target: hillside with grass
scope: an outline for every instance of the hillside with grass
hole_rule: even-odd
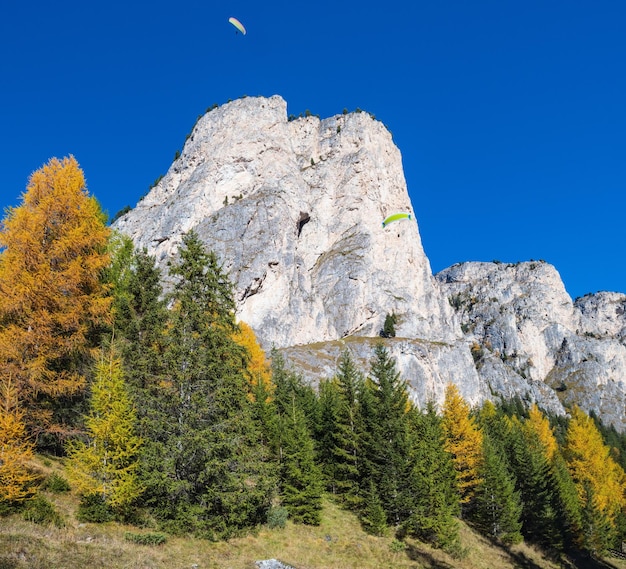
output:
[[[0,518],[0,569],[75,569],[79,567],[94,569],[208,569],[254,569],[256,560],[277,559],[298,569],[378,569],[382,568],[487,569],[524,567],[532,569],[555,569],[561,567],[583,567],[564,556],[560,559],[552,559],[540,549],[523,544],[507,547],[494,543],[463,523],[460,529],[461,551],[453,556],[418,540],[409,538],[401,542],[392,535],[376,537],[364,532],[356,516],[341,509],[329,498],[324,499],[321,520],[319,526],[305,526],[287,522],[284,528],[271,529],[266,525],[251,535],[222,542],[168,535],[149,527],[140,528],[115,522],[99,523],[79,522],[76,517],[81,497],[71,491],[54,491],[49,489],[42,492],[57,515],[41,512],[36,521],[26,521],[27,511]],[[34,466],[48,479],[64,476],[63,460],[53,457],[35,457]],[[613,559],[604,565],[598,561],[595,566],[626,569],[626,562]]]
[[[174,280],[166,293],[155,258],[127,238],[108,229],[96,201],[85,192],[83,175],[74,159],[54,160],[33,175],[22,205],[9,211],[0,229],[0,338],[0,518],[2,567],[251,567],[258,559],[277,558],[298,569],[322,567],[508,567],[593,566],[626,541],[626,436],[573,404],[565,417],[518,397],[468,402],[453,381],[446,383],[443,401],[416,402],[392,352],[395,321],[390,315],[383,335],[366,342],[345,341],[315,386],[275,348],[267,355],[251,326],[237,320],[233,286],[215,251],[209,250],[193,230],[186,233],[168,273]],[[547,558],[529,544],[551,553]]]

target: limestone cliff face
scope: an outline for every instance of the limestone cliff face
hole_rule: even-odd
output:
[[[592,410],[620,430],[625,430],[624,404],[626,400],[626,296],[618,293],[600,293],[583,297],[574,303],[566,292],[559,275],[554,267],[543,262],[526,262],[515,264],[487,263],[463,263],[444,270],[436,276],[461,319],[461,326],[472,346],[480,377],[494,392],[510,395],[516,394],[529,401],[535,401],[557,412],[563,412],[562,407],[576,403],[588,412]]]
[[[236,287],[239,317],[253,326],[264,345],[282,347],[340,338],[353,334],[377,335],[387,313],[397,313],[399,335],[453,341],[459,334],[450,323],[454,314],[434,283],[415,222],[398,222],[383,230],[382,221],[389,213],[412,210],[405,184],[399,151],[384,126],[363,112],[323,119],[310,117],[288,122],[285,101],[277,96],[269,98],[245,98],[211,111],[199,120],[182,152],[163,179],[131,212],[116,222],[116,227],[144,246],[162,263],[174,256],[184,233],[193,228],[207,245],[218,253]]]
[[[500,264],[466,263],[452,267],[433,277],[414,218],[382,227],[382,219],[394,212],[413,212],[404,178],[400,153],[385,127],[363,112],[324,118],[309,117],[288,121],[285,101],[277,96],[266,98],[244,98],[210,111],[197,122],[180,155],[157,186],[113,226],[132,237],[137,246],[146,247],[166,274],[185,233],[194,228],[209,249],[215,250],[235,286],[238,318],[249,323],[266,349],[276,345],[311,382],[333,375],[341,349],[348,348],[365,370],[387,313],[397,315],[396,338],[386,340],[416,402],[441,401],[447,381],[455,382],[469,402],[477,403],[487,397],[518,395],[561,414],[565,404],[576,402],[587,410],[594,409],[619,428],[626,428],[624,414],[626,367],[626,296],[615,293],[595,294],[572,303],[555,268],[543,263]]]

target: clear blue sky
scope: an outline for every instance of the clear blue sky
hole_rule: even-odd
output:
[[[288,2],[279,0],[108,2],[34,0],[30,2],[5,2],[0,19],[0,208],[18,204],[30,174],[54,156],[74,155],[84,170],[89,190],[112,216],[127,203],[133,207],[156,177],[165,172],[199,114],[211,105],[246,95],[282,95],[293,115],[309,110],[323,118],[359,107],[376,115],[390,130],[402,154],[407,181],[425,250],[435,272],[457,262],[475,260],[512,262],[539,258],[556,265],[572,297],[600,290],[626,291],[626,2],[622,0],[413,0]],[[244,38],[227,22],[230,15],[239,18],[249,30]]]

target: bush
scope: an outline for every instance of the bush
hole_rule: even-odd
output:
[[[77,512],[77,519],[82,522],[102,523],[114,520],[114,514],[110,507],[102,496],[98,494],[91,494],[82,497]]]
[[[43,489],[47,490],[54,493],[62,493],[70,491],[71,489],[70,485],[66,478],[56,473],[52,473],[45,481],[43,485]]]
[[[31,522],[42,525],[53,525],[58,528],[64,527],[64,522],[59,513],[55,510],[53,505],[42,495],[37,495],[26,503],[25,507],[22,514],[24,519]]]
[[[267,520],[267,524],[270,529],[285,528],[288,517],[288,512],[286,508],[282,507],[271,507],[268,513]]]
[[[167,539],[165,534],[159,532],[157,533],[147,533],[141,534],[129,532],[125,532],[124,537],[127,541],[137,544],[142,545],[160,545],[166,542]]]
[[[393,539],[393,540],[389,545],[391,551],[395,553],[399,553],[406,550],[407,548],[407,544],[397,539]]]

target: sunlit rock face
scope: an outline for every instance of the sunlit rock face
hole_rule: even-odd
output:
[[[587,411],[594,411],[606,422],[621,430],[626,428],[624,405],[626,401],[626,296],[618,293],[600,293],[586,296],[573,302],[567,293],[556,269],[547,263],[530,261],[516,264],[490,263],[461,263],[439,273],[437,277],[457,312],[464,332],[473,346],[480,377],[494,392],[520,396],[528,401],[535,400],[545,407],[558,412],[560,405],[577,404]]]
[[[166,288],[171,285],[166,263],[175,260],[184,235],[193,228],[208,248],[215,251],[234,285],[238,318],[251,324],[265,350],[275,346],[313,383],[334,374],[341,351],[348,348],[366,372],[386,316],[396,314],[396,337],[385,340],[411,390],[411,397],[421,406],[431,399],[441,403],[446,383],[454,382],[472,405],[486,398],[517,396],[560,414],[572,401],[600,413],[619,428],[624,428],[624,378],[626,378],[624,295],[609,293],[587,296],[573,304],[553,266],[538,262],[516,264],[468,263],[453,266],[434,277],[423,249],[404,177],[401,156],[386,127],[366,113],[341,114],[321,120],[313,116],[288,120],[285,100],[278,96],[240,99],[206,113],[193,128],[180,155],[163,178],[131,211],[113,225],[154,256],[165,275]],[[397,221],[384,228],[381,220],[395,212],[410,212],[413,219]]]
[[[412,210],[402,170],[400,154],[384,126],[365,113],[344,114],[323,120],[311,116],[288,122],[285,101],[277,96],[269,98],[248,98],[229,103],[204,115],[197,123],[180,156],[160,183],[115,226],[153,253],[161,264],[175,255],[184,233],[193,228],[205,243],[218,254],[235,285],[239,317],[254,327],[265,346],[281,347],[340,338],[350,335],[377,335],[388,312],[398,314],[398,335],[453,341],[458,335],[450,324],[453,312],[434,282],[415,222],[399,221],[384,229],[381,222],[389,213]]]

